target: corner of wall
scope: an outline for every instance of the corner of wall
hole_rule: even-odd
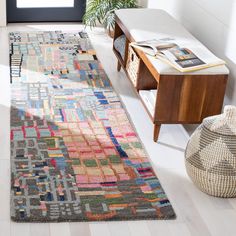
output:
[[[137,0],[139,6],[144,7],[148,7],[148,0]]]

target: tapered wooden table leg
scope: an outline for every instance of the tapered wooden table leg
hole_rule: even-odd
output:
[[[161,126],[162,125],[156,124],[154,124],[154,137],[153,138],[154,142],[157,142],[160,130]]]
[[[117,67],[117,71],[120,71],[121,69],[121,65],[119,61],[118,60]]]

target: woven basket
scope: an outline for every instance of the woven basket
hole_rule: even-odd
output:
[[[137,81],[139,69],[140,63],[140,59],[137,55],[132,46],[129,46],[128,52],[128,56],[127,60],[126,69],[130,79],[135,87],[137,86]]]
[[[223,114],[216,116],[209,117],[203,120],[203,122],[192,135],[186,149],[185,156],[185,162],[188,175],[200,190],[210,195],[218,197],[236,197],[236,107],[232,106],[226,106]]]

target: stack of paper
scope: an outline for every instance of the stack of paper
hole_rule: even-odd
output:
[[[157,93],[157,90],[140,90],[139,93],[141,97],[147,108],[151,114],[152,115],[154,115],[155,106]]]

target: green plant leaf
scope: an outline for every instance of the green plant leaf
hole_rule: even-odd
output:
[[[124,8],[136,8],[137,6],[137,1],[135,0],[88,0],[86,11],[86,12],[83,18],[83,21],[86,26],[90,26],[91,28],[96,26],[98,22],[103,25],[106,29],[110,30],[114,29],[115,23],[115,10],[121,9]]]

